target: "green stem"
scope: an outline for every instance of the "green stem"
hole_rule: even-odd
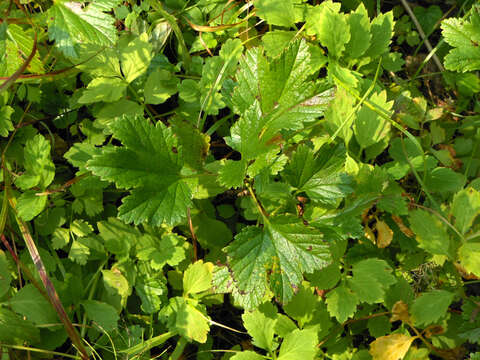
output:
[[[188,342],[187,341],[184,337],[180,337],[179,341],[178,341],[174,350],[171,355],[170,354],[169,360],[177,360],[181,357]]]

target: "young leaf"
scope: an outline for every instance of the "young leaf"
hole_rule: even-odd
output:
[[[277,313],[276,308],[270,303],[264,303],[252,312],[245,312],[242,316],[243,323],[249,334],[253,339],[253,345],[270,352],[275,350],[278,344],[274,341],[275,328]]]
[[[302,330],[296,329],[286,336],[281,346],[278,358],[278,360],[298,360],[296,359],[314,360],[317,352],[318,337],[316,327]]]
[[[365,105],[357,112],[354,126],[355,135],[358,142],[362,148],[366,148],[379,142],[387,136],[390,130],[390,122],[386,120],[375,112]],[[375,93],[369,97],[370,102],[383,109],[385,113],[390,114],[393,105],[393,101],[387,102],[387,95],[385,90],[379,93]]]
[[[207,290],[212,287],[212,282],[213,264],[209,262],[204,263],[200,260],[192,264],[188,267],[184,274],[183,281],[184,295],[192,294],[196,294]]]
[[[51,149],[50,143],[41,135],[37,134],[36,136],[26,142],[24,153],[24,162],[25,172],[20,177],[16,178],[15,183],[16,185],[25,190],[36,186],[41,189],[45,189],[52,182],[55,175],[55,166],[51,159],[50,153]]]
[[[350,31],[350,27],[346,15],[333,10],[326,5],[322,10],[318,19],[318,24],[315,29],[315,32],[322,45],[328,49],[328,54],[334,58],[340,58],[345,49],[345,44],[347,44],[351,38]],[[331,30],[335,28],[335,32]]]
[[[142,236],[137,246],[137,258],[144,261],[149,261],[151,267],[156,270],[161,270],[167,263],[171,266],[175,266],[185,259],[186,255],[185,250],[182,246],[185,239],[173,233],[171,234],[167,234],[162,236],[161,240],[155,237],[146,234]]]
[[[346,286],[342,284],[331,291],[327,294],[326,298],[327,308],[329,313],[333,316],[341,323],[342,323],[354,315],[359,300],[355,293],[351,292]]]
[[[127,222],[132,222],[136,224],[143,222],[158,226],[165,222],[172,225],[177,223],[186,216],[187,207],[191,206],[191,191],[187,183],[180,174],[183,165],[181,148],[176,148],[177,144],[170,129],[160,122],[155,126],[151,125],[146,119],[138,117],[125,117],[114,122],[111,126],[115,137],[123,143],[124,147],[105,147],[100,155],[95,156],[88,163],[87,168],[104,180],[113,181],[120,188],[132,189],[131,194],[124,198],[119,210],[119,218]]]
[[[463,234],[469,231],[475,218],[480,214],[480,192],[470,187],[469,188],[462,190],[455,195],[453,199],[452,208],[452,214],[455,218],[455,224],[459,231]]]
[[[129,42],[127,46],[121,49],[120,58],[122,71],[127,82],[130,83],[138,77],[146,72],[151,60],[153,57],[152,50],[152,46],[149,42],[148,35],[145,33],[142,34],[130,42]],[[151,94],[146,89],[146,97]]]
[[[196,302],[185,298],[177,297],[170,298],[169,306],[162,309],[160,313],[160,318],[165,320],[170,331],[175,331],[189,340],[194,340],[200,343],[205,343],[207,340],[207,336],[209,328],[208,318],[195,306]]]
[[[480,276],[480,244],[475,242],[465,242],[460,248],[458,254],[459,260],[462,266],[468,271],[476,275],[476,276]]]
[[[295,25],[294,11],[293,0],[283,0],[279,2],[275,0],[257,0],[255,3],[255,7],[257,10],[257,15],[261,18],[265,20],[268,24],[286,27],[291,27]]]
[[[128,85],[123,79],[115,78],[98,77],[92,80],[88,85],[86,89],[78,100],[79,104],[86,104],[98,102],[102,101],[105,102],[114,102],[122,98],[125,94]]]
[[[376,58],[384,53],[389,51],[389,46],[393,33],[394,24],[393,13],[391,10],[390,12],[383,14],[379,14],[371,23],[371,33],[372,37],[370,42],[370,46],[367,50],[363,55],[364,57],[368,57],[372,59]]]
[[[324,234],[317,230],[304,226],[298,219],[291,217],[269,218],[262,229],[251,226],[244,228],[235,238],[232,244],[226,248],[234,278],[238,283],[239,289],[246,293],[256,292],[262,297],[270,287],[280,302],[287,303],[294,294],[294,289],[299,285],[303,278],[303,273],[322,268],[328,264],[331,259],[328,246],[325,242],[330,234]],[[267,271],[272,272],[267,280]]]
[[[411,313],[415,323],[415,325],[422,326],[433,324],[445,315],[451,302],[453,301],[455,294],[444,290],[436,290],[424,293],[415,300],[411,308]]]

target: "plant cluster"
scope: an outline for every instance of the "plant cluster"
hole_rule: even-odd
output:
[[[382,1],[232,0],[102,0],[88,1],[12,0],[0,2],[0,144],[2,167],[0,230],[0,359],[47,358],[100,359],[363,360],[480,359],[480,103],[480,4],[470,0],[390,4]]]

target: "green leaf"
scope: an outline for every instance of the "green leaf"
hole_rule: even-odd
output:
[[[342,145],[336,146],[325,145],[315,154],[307,145],[302,145],[297,148],[285,170],[285,175],[290,184],[301,191],[305,191],[309,198],[317,202],[328,204],[334,204],[339,198],[343,198],[353,191],[352,185],[352,179],[344,172],[345,154],[345,149]]]
[[[119,210],[119,219],[137,224],[144,222],[158,226],[165,222],[171,225],[175,224],[186,217],[187,207],[191,206],[191,191],[186,182],[180,174],[182,167],[182,149],[176,147],[177,143],[170,129],[166,127],[159,121],[154,127],[146,119],[139,117],[125,117],[113,123],[111,127],[115,137],[123,143],[124,147],[105,147],[100,155],[95,156],[88,163],[87,168],[104,180],[112,181],[120,188],[132,189],[131,194],[124,198]]]
[[[13,108],[9,106],[4,106],[0,107],[0,136],[5,137],[7,137],[9,132],[13,130],[14,130],[12,121],[11,120],[11,116],[14,112]]]
[[[79,54],[76,45],[84,43],[90,43],[105,46],[109,46],[115,43],[117,38],[117,32],[114,23],[114,19],[111,15],[107,14],[115,5],[118,1],[100,0],[90,3],[86,8],[82,8],[82,3],[64,0],[57,0],[49,9],[47,15],[48,32],[50,40],[55,41],[56,46],[67,56],[72,57],[78,57]]]
[[[83,300],[82,304],[89,319],[106,331],[111,331],[117,328],[117,323],[119,319],[117,312],[113,306],[109,304],[95,300]]]
[[[385,297],[385,291],[388,287],[396,282],[395,276],[391,275],[392,269],[384,260],[373,258],[361,261],[352,266],[353,277],[348,282],[349,288],[356,293],[357,297],[360,302],[366,302],[370,304],[383,302]]]
[[[102,270],[102,278],[104,286],[107,292],[112,295],[120,297],[122,306],[126,306],[128,296],[130,296],[132,292],[131,286],[129,285],[128,281],[122,273],[118,268],[114,268],[111,270],[106,269]]]
[[[469,231],[472,225],[474,220],[480,213],[480,192],[470,187],[460,191],[454,196],[451,210],[452,214],[455,218],[455,225],[459,231],[463,234]]]
[[[34,326],[32,322],[24,319],[13,312],[6,308],[0,307],[0,341],[8,344],[17,343],[23,343],[23,341],[27,341],[31,343],[40,341],[40,332],[38,328]]]
[[[0,298],[2,298],[5,293],[7,293],[10,288],[11,274],[8,266],[6,254],[1,249],[0,251]]]
[[[212,287],[212,282],[213,264],[209,262],[204,263],[201,259],[188,267],[184,274],[183,283],[184,295],[195,294],[208,290]]]
[[[411,212],[409,218],[410,226],[415,234],[420,247],[435,255],[445,255],[451,259],[450,244],[450,239],[444,225],[441,220],[428,212],[420,209]]]
[[[322,45],[328,49],[328,54],[334,58],[340,58],[345,49],[345,46],[349,41],[351,37],[350,32],[350,27],[346,15],[333,10],[329,7],[325,6],[320,13],[318,19],[316,19],[317,23],[314,31]],[[335,28],[335,32],[331,30]],[[308,19],[307,21],[307,27],[308,25]]]
[[[32,284],[27,284],[14,295],[9,301],[11,308],[16,312],[24,316],[27,320],[32,322],[37,325],[41,325],[57,323],[58,319],[55,311],[49,301],[48,302]]]
[[[425,185],[433,192],[441,193],[450,192],[456,192],[460,190],[464,186],[465,182],[465,176],[462,174],[456,172],[449,168],[442,167],[438,167],[427,173],[425,181]]]
[[[379,14],[371,23],[371,33],[372,37],[370,42],[370,46],[367,50],[363,55],[364,57],[368,57],[372,59],[376,58],[384,53],[389,51],[389,47],[393,34],[394,22],[394,18],[393,13],[394,12],[390,11],[384,14]]]
[[[33,190],[28,190],[20,195],[20,196],[17,200],[16,209],[20,218],[25,221],[30,221],[44,210],[47,202],[47,195],[37,196],[36,194],[37,192]]]
[[[126,224],[115,218],[108,218],[107,221],[102,221],[97,223],[99,234],[103,241],[106,249],[110,252],[121,257],[128,256],[131,248],[140,236],[140,232],[134,227]]]
[[[43,190],[44,189],[51,184],[55,175],[55,166],[51,159],[50,153],[51,149],[50,144],[42,135],[38,134],[27,141],[25,145],[24,156],[24,162],[25,172],[15,180],[15,184],[24,190],[29,189],[36,186]]]
[[[240,61],[240,68],[237,74],[237,84],[232,97],[233,109],[242,117],[231,127],[231,136],[225,140],[230,146],[241,153],[243,160],[254,160],[260,155],[278,147],[278,143],[282,140],[279,132],[283,130],[297,130],[302,128],[305,122],[311,122],[322,115],[331,99],[333,91],[327,83],[309,81],[310,70],[314,66],[308,46],[304,40],[293,42],[280,56],[270,61],[265,58],[259,48],[250,49]]]
[[[77,240],[73,240],[68,256],[69,259],[79,264],[80,265],[85,265],[88,259],[90,254],[90,250],[88,246]]]
[[[149,261],[152,268],[156,270],[161,270],[167,263],[171,266],[175,266],[177,265],[186,258],[186,253],[182,245],[185,239],[173,233],[169,234],[163,235],[160,240],[157,238],[146,234],[142,237],[137,246],[137,251],[136,255],[138,259],[145,261]]]
[[[459,248],[458,255],[459,260],[461,264],[467,271],[472,273],[476,275],[476,276],[480,276],[480,243],[470,242],[466,242]]]
[[[296,360],[300,359],[311,360],[315,359],[317,352],[318,339],[317,334],[317,328],[310,328],[308,329],[300,330],[296,329],[286,336],[281,346],[278,358],[278,360]]]
[[[304,325],[311,321],[314,317],[315,310],[318,304],[318,296],[313,294],[313,288],[304,284],[302,284],[297,292],[293,297],[291,301],[283,307],[286,314],[298,322],[300,328],[303,328]]]
[[[205,343],[207,340],[207,336],[209,329],[209,324],[208,319],[204,313],[197,308],[195,301],[179,297],[170,298],[169,305],[160,311],[160,318],[165,320],[170,331],[175,331],[189,340],[194,340],[200,343]]]
[[[217,180],[219,184],[228,188],[236,188],[243,187],[244,185],[245,172],[248,165],[243,161],[226,160],[222,162],[222,167],[220,168]]]
[[[10,76],[21,67],[32,51],[34,42],[33,39],[33,33],[29,31],[25,31],[20,25],[4,23],[0,25],[0,54],[2,54],[2,60],[0,64],[0,76]],[[27,67],[27,72],[40,74],[44,73],[44,67],[38,50],[34,55],[31,61]]]
[[[344,89],[338,89],[334,98],[327,110],[325,116],[326,123],[325,125],[330,135],[336,134],[348,144],[353,134],[351,126],[355,118],[351,114],[355,105],[355,98]]]
[[[258,17],[265,20],[268,24],[286,27],[290,27],[294,26],[295,22],[293,0],[284,0],[280,2],[273,0],[257,0],[255,3],[256,13]]]
[[[264,303],[252,312],[244,312],[242,318],[245,328],[253,340],[252,344],[269,352],[274,351],[278,345],[274,340],[277,311],[275,307],[270,303]]]
[[[78,100],[79,103],[84,104],[88,104],[102,101],[105,102],[114,102],[121,99],[125,95],[128,84],[122,79],[118,78],[113,78],[99,77],[92,80],[88,85],[86,89]]]
[[[179,145],[181,145],[183,149],[183,158],[185,165],[194,170],[202,170],[205,159],[209,153],[210,143],[210,137],[204,134],[188,121],[183,121],[178,118],[174,118],[169,120],[173,131],[177,138]]]
[[[330,291],[326,296],[326,300],[328,312],[333,316],[341,323],[345,322],[346,320],[354,315],[359,300],[356,295],[343,284]]]
[[[158,278],[151,278],[143,279],[137,278],[137,281],[135,285],[135,289],[136,293],[140,298],[142,302],[141,307],[142,311],[148,314],[152,314],[160,310],[163,303],[165,301],[168,290],[165,282]]]
[[[149,65],[153,57],[152,50],[152,46],[149,42],[148,35],[145,33],[142,34],[130,42],[129,42],[127,46],[121,49],[120,58],[122,71],[127,82],[130,83],[138,77],[146,72]],[[148,82],[147,79],[146,90],[146,94],[145,92],[146,99],[152,94],[147,86]]]
[[[372,36],[370,32],[371,26],[367,10],[364,4],[360,3],[356,10],[348,15],[347,20],[351,36],[349,41],[345,46],[345,54],[351,59],[356,59],[362,56],[369,47]]]
[[[385,119],[365,105],[362,105],[361,109],[357,112],[354,127],[355,136],[359,144],[362,148],[366,148],[379,142],[387,136],[390,130],[390,122]],[[382,111],[390,117],[393,101],[387,102],[387,94],[385,90],[381,92],[372,94],[369,99],[369,101],[385,111]]]
[[[145,84],[145,102],[149,104],[159,104],[163,103],[178,91],[177,88],[179,81],[172,73],[166,70],[157,68],[157,69],[150,73]]]
[[[455,294],[444,290],[434,290],[434,291],[423,293],[413,302],[411,309],[411,314],[414,320],[415,325],[420,326],[430,325],[436,322],[441,318],[446,315],[449,306],[454,298]]]
[[[453,47],[445,58],[445,67],[449,70],[463,72],[472,71],[480,69],[480,50],[479,46],[480,40],[480,14],[478,8],[473,7],[471,15],[469,19],[451,18],[443,20],[441,27],[443,36],[446,42]]]
[[[328,246],[325,242],[329,235],[303,225],[298,219],[291,217],[268,218],[263,229],[251,226],[246,227],[236,236],[234,241],[226,248],[229,258],[229,263],[233,272],[233,277],[238,283],[239,288],[242,292],[259,294],[259,301],[270,287],[279,301],[285,304],[293,297],[294,291],[303,279],[303,273],[308,272],[325,267],[331,260]],[[267,271],[271,273],[267,279]]]

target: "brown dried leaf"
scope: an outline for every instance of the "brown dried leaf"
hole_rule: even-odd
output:
[[[376,244],[378,248],[384,248],[390,245],[391,242],[393,238],[393,232],[391,228],[383,221],[377,221],[376,225],[377,235],[377,240]]]

